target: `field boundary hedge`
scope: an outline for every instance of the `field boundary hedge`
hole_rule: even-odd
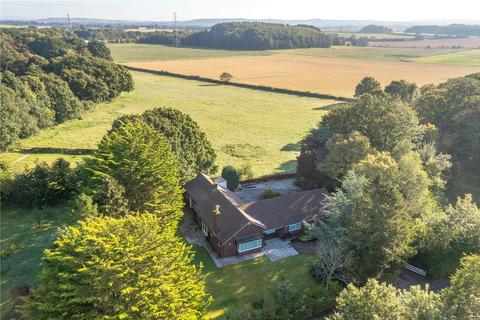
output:
[[[92,154],[97,150],[93,149],[69,148],[63,148],[43,147],[36,147],[32,148],[19,150],[20,153],[35,154],[55,154],[76,155],[87,155]]]
[[[348,102],[353,101],[353,99],[345,97],[331,95],[311,92],[288,89],[279,88],[259,85],[248,84],[235,82],[226,82],[219,80],[204,77],[187,75],[169,72],[167,71],[152,70],[124,65],[128,69],[134,71],[149,73],[157,75],[169,76],[189,80],[193,80],[217,84],[222,85],[226,85],[261,91],[270,92],[293,95],[304,97],[311,97],[315,98],[336,100],[341,101]]]

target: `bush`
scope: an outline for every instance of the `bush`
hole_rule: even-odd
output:
[[[240,180],[240,176],[236,168],[230,165],[226,165],[222,170],[221,176],[227,181],[227,185],[228,189],[233,190],[237,189]]]
[[[277,197],[281,195],[281,193],[272,190],[272,189],[268,189],[264,191],[262,195],[262,199],[268,199]]]
[[[230,82],[233,77],[230,73],[226,72],[223,72],[220,76],[220,80],[224,82]]]
[[[53,164],[49,165],[45,162],[37,164],[34,168],[29,169],[19,174],[8,177],[6,173],[2,173],[2,190],[1,188],[2,201],[22,207],[35,208],[41,209],[48,205],[53,205],[69,198],[78,189],[79,177],[75,169],[70,167],[70,163],[62,158],[58,158]]]

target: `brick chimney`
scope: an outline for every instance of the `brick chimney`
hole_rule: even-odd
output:
[[[215,233],[216,233],[220,232],[221,224],[221,216],[220,207],[219,205],[215,205],[215,209],[213,210],[213,214],[215,217]]]

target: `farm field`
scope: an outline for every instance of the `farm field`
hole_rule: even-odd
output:
[[[85,114],[81,120],[75,120],[41,131],[39,135],[22,140],[20,149],[28,149],[38,147],[63,148],[94,148],[108,129],[115,118],[125,114],[140,113],[148,109],[159,106],[169,106],[190,114],[206,133],[218,155],[217,163],[221,169],[222,165],[231,164],[237,166],[250,163],[256,176],[271,174],[277,172],[291,172],[295,170],[298,151],[298,143],[310,128],[314,127],[324,113],[335,105],[335,101],[264,92],[155,75],[137,72],[133,72],[136,89],[129,93],[123,94],[112,103],[98,105],[94,111]],[[5,153],[0,156],[15,169],[19,170],[26,165],[32,165],[37,160],[53,160],[61,154],[30,154],[24,150],[24,153],[16,152]],[[82,156],[66,156],[70,160],[78,160]]]
[[[330,48],[313,48],[255,51],[240,51],[209,49],[187,48],[178,48],[161,45],[137,44],[130,43],[124,44],[111,44],[106,44],[110,50],[115,61],[121,63],[143,61],[170,60],[199,59],[203,59],[225,57],[248,56],[270,56],[276,54],[284,54],[286,53],[294,55],[322,57],[345,58],[364,60],[395,61],[403,61],[417,58],[458,51],[458,49],[432,49],[426,50],[422,48],[377,48],[367,47],[337,46]]]
[[[415,35],[410,35],[394,33],[371,33],[349,32],[345,32],[327,31],[323,31],[327,34],[336,34],[341,37],[348,38],[352,36],[354,36],[358,38],[363,37],[373,38],[378,39],[413,39]]]
[[[192,59],[201,59],[223,57],[258,55],[269,55],[274,54],[270,51],[233,51],[209,49],[187,48],[179,48],[160,45],[127,43],[125,44],[115,44],[111,43],[107,44],[115,61],[115,62],[122,63],[132,61],[173,60]]]
[[[472,38],[450,39],[435,39],[419,40],[387,42],[369,42],[369,46],[378,47],[388,47],[395,48],[393,47],[406,48],[448,48],[452,47],[471,48],[476,49],[480,48],[480,37],[470,37]]]
[[[222,72],[228,72],[233,75],[235,82],[307,91],[346,97],[351,97],[358,82],[366,75],[373,76],[384,85],[395,79],[402,79],[422,85],[441,82],[453,77],[462,76],[471,73],[480,71],[480,67],[423,63],[374,61],[355,59],[324,57],[307,55],[291,54],[287,52],[268,56],[255,56],[215,58],[199,60],[194,59],[175,61],[130,62],[125,65],[151,70],[166,71],[188,75],[196,75],[204,77],[217,79]]]
[[[464,65],[468,64],[471,65],[480,66],[480,49],[474,49],[476,50],[462,51],[449,53],[445,54],[441,54],[427,57],[423,57],[415,59],[415,61],[420,62],[430,63],[453,64],[459,64]]]

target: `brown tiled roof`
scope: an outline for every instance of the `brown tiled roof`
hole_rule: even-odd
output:
[[[278,197],[245,204],[239,204],[236,196],[228,190],[216,185],[214,181],[206,175],[200,173],[196,178],[189,182],[185,187],[187,192],[194,200],[194,210],[208,226],[215,236],[222,244],[226,242],[245,226],[251,224],[257,225],[262,229],[273,229],[304,221],[309,221],[322,216],[324,208],[324,200],[327,193],[326,189],[319,189],[303,192],[287,194]],[[213,213],[217,204],[219,206],[220,214],[220,226],[219,230],[215,230],[215,217]]]
[[[324,201],[328,192],[325,188],[308,191],[288,194],[269,199],[262,200],[255,202],[245,204],[240,206],[243,211],[260,221],[265,225],[267,229],[274,229],[305,221],[310,221],[322,217],[324,210]]]
[[[199,174],[196,178],[189,182],[185,187],[187,192],[195,200],[194,210],[207,225],[211,231],[222,244],[229,240],[236,233],[245,226],[249,224],[255,224],[264,229],[264,225],[238,208],[236,204],[231,197],[227,196],[228,192],[221,187],[216,185],[209,177],[203,174]],[[221,213],[220,218],[220,230],[215,230],[215,217],[213,214],[216,205],[220,205],[219,209]]]

